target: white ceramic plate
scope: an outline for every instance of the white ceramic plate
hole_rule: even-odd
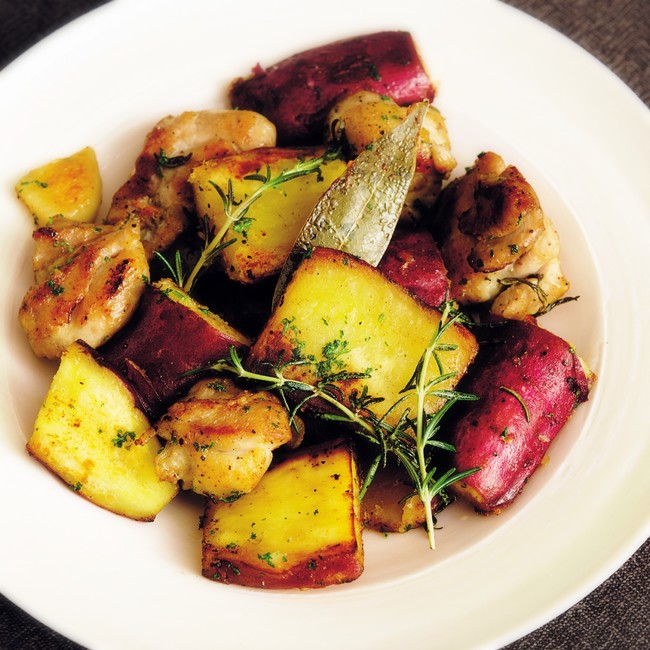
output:
[[[376,0],[372,6],[333,0],[313,10],[284,0],[233,3],[117,0],[73,23],[27,53],[0,75],[0,95],[3,99],[3,155],[0,161],[0,209],[3,274],[0,379],[0,519],[1,525],[0,590],[39,619],[73,639],[94,649],[175,648],[203,644],[231,648],[390,648],[414,642],[443,648],[493,647],[511,641],[554,617],[592,590],[631,555],[649,533],[650,453],[647,431],[649,305],[645,280],[649,224],[650,114],[634,95],[600,64],[559,35],[515,10],[495,2]],[[589,404],[582,407],[553,446],[550,463],[537,473],[518,502],[502,517],[482,518],[457,504],[442,515],[437,552],[428,551],[421,531],[387,538],[370,534],[366,537],[367,570],[356,583],[320,591],[291,593],[265,592],[220,585],[200,577],[200,539],[195,506],[180,497],[151,524],[139,524],[114,516],[80,499],[26,454],[23,448],[54,367],[34,360],[16,321],[16,309],[30,281],[30,220],[12,192],[15,182],[26,170],[90,144],[97,150],[105,185],[104,206],[127,173],[149,127],[167,113],[224,106],[227,82],[253,67],[325,41],[386,28],[410,29],[439,88],[438,105],[446,116],[455,152],[462,168],[482,150],[493,149],[520,167],[537,189],[562,236],[564,265],[579,301],[552,312],[543,324],[572,341],[600,378]]]

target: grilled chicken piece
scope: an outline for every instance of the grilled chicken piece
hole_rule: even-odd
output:
[[[191,169],[205,160],[260,147],[274,146],[276,139],[275,127],[263,115],[250,111],[225,110],[216,112],[211,111],[185,112],[177,116],[168,116],[159,121],[145,139],[144,147],[137,159],[132,175],[115,194],[105,222],[111,224],[121,223],[131,215],[137,215],[141,224],[141,236],[149,260],[156,251],[161,251],[169,247],[188,225],[194,211],[192,192],[187,182]]]
[[[367,91],[360,91],[342,99],[331,109],[329,116],[330,132],[332,139],[343,141],[349,155],[353,158],[401,122],[408,114],[410,108],[400,106],[388,97]],[[402,217],[418,220],[422,213],[431,208],[440,191],[442,183],[456,166],[456,162],[451,152],[451,146],[443,116],[435,107],[429,106],[423,125],[416,163],[416,170],[406,199]]]
[[[563,273],[559,260],[560,244],[558,233],[550,220],[544,217],[544,232],[528,253],[522,256],[512,267],[512,273],[508,273],[507,277],[513,280],[502,279],[502,284],[505,288],[497,295],[492,304],[490,310],[495,315],[510,319],[521,319],[527,315],[535,315],[544,311],[548,305],[564,296],[569,288],[569,283]]]
[[[228,380],[205,380],[199,382],[191,389],[186,398],[172,405],[145,437],[156,434],[168,442],[156,458],[156,471],[161,479],[175,483],[181,480],[183,488],[218,499],[230,499],[249,492],[255,487],[271,463],[273,450],[282,445],[292,442],[293,434],[287,413],[278,399],[269,392],[256,392],[240,389]]]
[[[55,217],[50,225],[37,229],[33,234],[36,245],[33,261],[33,267],[36,284],[27,291],[19,310],[19,320],[35,353],[42,358],[58,359],[66,348],[78,338],[93,347],[100,345],[118,331],[132,315],[148,279],[149,267],[140,238],[138,219],[131,219],[123,224],[114,226],[100,226],[85,224],[62,217]]]
[[[544,214],[536,193],[516,167],[506,165],[501,157],[494,153],[488,152],[480,155],[465,175],[454,180],[442,191],[433,217],[433,231],[451,281],[451,294],[462,306],[491,302],[491,313],[504,317],[518,319],[541,312],[548,304],[561,298],[568,290],[569,284],[562,272],[559,260],[560,250],[559,236],[550,219]]]

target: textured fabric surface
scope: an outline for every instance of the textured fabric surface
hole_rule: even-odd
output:
[[[507,646],[507,650],[578,650],[585,649],[640,650],[650,648],[650,596],[648,588],[650,573],[650,545],[648,541],[626,564],[591,594],[559,617],[523,638]],[[650,0],[506,0],[508,4],[523,10],[568,36],[615,72],[650,107]],[[40,39],[75,17],[103,3],[99,0],[0,0],[0,68]],[[43,626],[0,595],[0,650],[78,650],[79,646]],[[607,525],[605,512],[602,525]]]

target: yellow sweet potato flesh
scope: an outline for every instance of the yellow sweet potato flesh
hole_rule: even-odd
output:
[[[107,510],[138,520],[149,521],[175,496],[178,487],[158,479],[153,463],[161,444],[155,438],[143,445],[134,443],[150,425],[144,415],[136,406],[131,392],[118,376],[98,363],[87,346],[76,341],[66,349],[36,420],[33,433],[27,444],[28,451],[79,494]]]
[[[318,200],[336,178],[346,170],[344,161],[334,160],[321,165],[320,172],[298,177],[266,191],[254,203],[243,219],[228,229],[224,241],[236,240],[222,251],[221,258],[224,269],[230,278],[243,283],[250,283],[279,272],[301,229]],[[201,216],[206,215],[217,230],[223,227],[226,221],[223,202],[215,186],[219,186],[226,193],[230,181],[235,203],[243,201],[261,186],[260,180],[246,180],[246,176],[256,173],[266,174],[268,164],[272,177],[295,166],[302,159],[316,157],[324,152],[320,149],[282,149],[266,148],[227,156],[209,161],[194,169],[189,179],[194,191],[197,212]]]
[[[90,147],[86,147],[68,157],[57,159],[31,171],[19,180],[16,186],[17,195],[22,200],[29,210],[37,227],[46,226],[52,217],[59,215],[81,222],[92,222],[96,217],[101,201],[102,183],[95,151]]]
[[[390,532],[403,533],[414,528],[424,525],[426,515],[423,503],[414,491],[413,485],[409,481],[405,471],[392,466],[380,470],[370,484],[362,500],[362,517],[365,527],[384,532]]]
[[[354,455],[348,443],[340,439],[312,447],[301,449],[268,471],[254,490],[231,503],[208,502],[203,525],[203,575],[214,580],[262,588],[316,588],[351,581],[359,577],[363,569],[363,553],[358,480]]]
[[[297,269],[279,304],[251,349],[247,363],[261,372],[280,361],[303,360],[300,364],[288,365],[282,369],[285,377],[313,385],[336,373],[365,373],[367,377],[334,381],[347,404],[355,391],[359,396],[366,388],[368,395],[383,400],[368,407],[378,416],[384,416],[393,404],[404,397],[401,392],[410,380],[424,351],[434,336],[441,319],[440,312],[421,303],[370,265],[337,250],[317,248]],[[473,335],[461,325],[453,325],[441,336],[440,343],[454,348],[438,352],[444,371],[454,375],[439,383],[437,389],[450,389],[455,386],[476,354],[477,344]],[[394,424],[406,408],[416,409],[415,397],[410,395],[388,414],[387,420]],[[442,405],[439,398],[431,396],[425,399],[425,408],[432,413]],[[433,381],[441,372],[432,360],[427,369],[427,381]]]

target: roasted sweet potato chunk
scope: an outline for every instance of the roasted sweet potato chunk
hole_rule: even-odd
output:
[[[379,471],[370,484],[362,499],[362,516],[365,527],[371,529],[384,532],[403,533],[407,531],[424,525],[426,517],[424,506],[418,495],[414,493],[414,489],[405,470],[392,463]],[[437,508],[437,504],[433,504],[434,512]]]
[[[301,229],[318,200],[336,178],[345,172],[347,163],[336,159],[322,163],[318,172],[297,177],[263,194],[258,198],[245,218],[231,225],[224,237],[224,241],[233,241],[219,254],[224,271],[231,279],[248,284],[279,273]],[[201,217],[206,216],[217,231],[226,224],[224,205],[218,191],[226,192],[231,188],[233,200],[236,204],[243,201],[261,186],[260,179],[251,179],[252,175],[265,175],[268,169],[272,177],[291,168],[303,160],[320,156],[325,152],[323,148],[261,148],[208,161],[194,169],[189,179],[193,188],[197,212]]]
[[[92,222],[96,217],[101,201],[102,183],[95,151],[90,147],[86,147],[70,156],[52,161],[29,172],[19,180],[16,186],[16,193],[29,210],[37,227],[47,226],[53,217],[62,216],[78,222]]]
[[[478,401],[469,403],[452,431],[451,439],[456,448],[452,463],[459,471],[480,467],[479,471],[451,486],[451,490],[482,512],[499,511],[514,500],[543,459],[552,441],[579,404],[588,398],[591,384],[595,379],[568,343],[556,335],[538,326],[532,321],[510,322],[492,330],[488,340],[482,341],[477,359],[462,384],[463,389],[478,396]]]
[[[188,391],[198,377],[187,373],[198,369],[228,354],[231,347],[244,348],[250,344],[249,340],[221,318],[196,301],[169,280],[162,280],[147,287],[137,311],[126,327],[100,350],[104,363],[115,370],[132,386],[138,397],[141,407],[152,421],[156,420],[171,403]]]
[[[399,284],[416,296],[429,306],[438,307],[449,297],[450,283],[445,266],[435,241],[430,233],[423,229],[414,229],[403,227],[396,230],[386,251],[378,267],[387,277]]]
[[[230,101],[234,107],[257,111],[268,117],[277,126],[279,145],[314,144],[322,141],[329,109],[340,96],[362,90],[367,90],[389,96],[400,105],[410,104],[423,99],[433,100],[434,89],[409,33],[398,31],[386,31],[334,42],[296,54],[265,69],[258,64],[249,78],[236,80],[230,90]]]
[[[316,248],[310,257],[302,262],[294,274],[279,304],[251,349],[247,363],[263,372],[275,364],[294,361],[283,368],[285,377],[313,385],[323,380],[334,381],[347,405],[356,396],[364,394],[382,400],[369,406],[376,415],[383,416],[402,397],[401,393],[411,378],[423,352],[430,342],[440,322],[440,312],[423,304],[372,266],[354,257],[333,249]],[[475,355],[477,346],[474,336],[463,326],[454,323],[441,337],[441,342],[450,348],[439,353],[445,373],[453,374],[440,385],[441,389],[454,387]],[[388,415],[388,421],[394,423],[405,409],[415,407],[412,395]],[[440,398],[428,397],[426,407],[432,411],[440,407]],[[428,369],[430,380],[441,374],[433,360]]]
[[[98,362],[93,350],[81,342],[74,342],[64,353],[59,367],[35,422],[34,431],[27,444],[28,452],[55,473],[77,493],[103,508],[136,520],[153,520],[157,513],[176,495],[177,487],[159,479],[155,472],[154,461],[161,445],[155,437],[141,445],[135,442],[148,426],[147,419],[137,406],[130,388],[121,378]]]
[[[208,501],[203,525],[203,576],[224,582],[263,588],[315,588],[351,581],[359,577],[363,570],[363,553],[357,472],[354,455],[348,443],[343,440],[335,441],[300,450],[268,471],[253,491],[230,503]]]

